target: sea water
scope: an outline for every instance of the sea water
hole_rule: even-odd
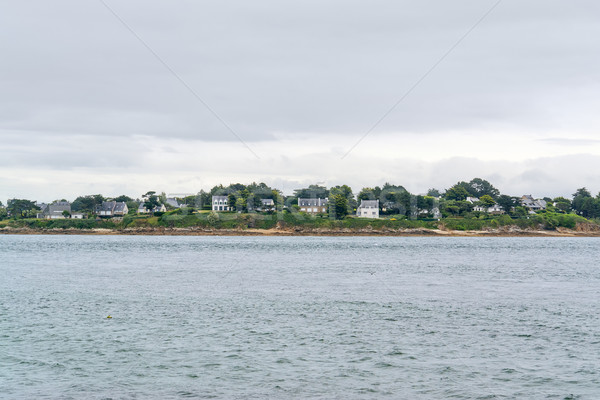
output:
[[[299,398],[488,399],[499,398],[599,399],[600,391],[600,238],[260,237],[26,236],[4,235],[0,237],[0,398],[20,399],[39,398],[171,398],[276,399]]]

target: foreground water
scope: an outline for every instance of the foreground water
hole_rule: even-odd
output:
[[[600,240],[591,238],[442,238],[210,237],[0,236],[0,398],[417,398],[422,399],[521,398],[600,399]]]

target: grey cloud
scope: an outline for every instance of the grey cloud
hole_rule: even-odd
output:
[[[301,132],[339,133],[357,135],[364,133],[482,14],[493,2],[369,2],[348,1],[285,3],[270,1],[222,3],[217,2],[162,4],[135,1],[110,5],[246,141],[273,140],[273,134],[295,135]],[[6,61],[0,67],[0,78],[4,89],[0,103],[11,115],[3,114],[0,122],[3,127],[58,131],[68,134],[112,135],[135,134],[227,141],[237,141],[101,4],[62,0],[54,2],[13,3],[4,8],[0,23],[3,40],[0,45]],[[600,55],[595,37],[600,36],[600,28],[590,16],[599,11],[597,3],[580,1],[577,7],[557,1],[522,3],[504,2],[384,122],[377,131],[420,132],[465,129],[485,129],[506,123],[534,131],[545,130],[583,106],[581,92],[586,92],[590,80],[598,82]],[[599,122],[593,114],[574,121],[579,129]],[[548,108],[560,107],[564,114],[558,115]],[[595,108],[599,105],[596,95],[589,96]]]

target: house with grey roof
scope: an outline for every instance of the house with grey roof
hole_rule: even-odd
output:
[[[65,211],[70,215],[71,213],[71,203],[64,201],[58,201],[48,205],[42,204],[40,206],[41,209],[37,216],[43,219],[62,219],[66,218]]]
[[[547,205],[546,201],[542,199],[535,199],[530,195],[523,195],[520,200],[521,205],[529,210],[529,213],[533,214],[537,211],[546,209]]]
[[[166,205],[170,206],[174,208],[181,208],[183,205],[179,203],[179,201],[175,198],[167,198],[166,201]]]
[[[157,212],[166,212],[167,210],[164,204],[160,204],[156,206],[152,209],[151,210],[145,207],[145,203],[142,201],[139,205],[137,212],[139,214],[144,214],[152,212],[152,213]]]
[[[361,200],[361,204],[357,208],[357,217],[364,218],[379,218],[379,200]]]
[[[128,208],[125,202],[107,201],[103,201],[101,205],[96,208],[96,214],[100,217],[121,217],[128,214]]]
[[[231,208],[228,203],[228,196],[212,196],[212,210],[215,211],[231,211]]]
[[[274,209],[275,205],[275,204],[273,199],[261,199],[260,202],[260,206],[259,210],[262,211],[270,211]]]
[[[36,215],[36,218],[41,219],[45,218],[44,217],[44,212],[47,210],[48,204],[44,203],[37,203],[36,201],[35,205],[39,208],[39,210]]]
[[[298,198],[298,204],[300,211],[312,214],[327,213],[328,203],[328,198],[321,199],[323,198]]]

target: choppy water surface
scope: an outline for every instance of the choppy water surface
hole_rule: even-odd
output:
[[[438,238],[186,237],[0,236],[0,398],[369,398],[469,399],[514,398],[600,399],[600,240],[591,238]]]

